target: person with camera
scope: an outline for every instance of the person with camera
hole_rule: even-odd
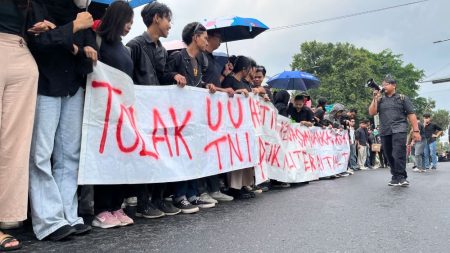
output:
[[[402,94],[396,93],[397,82],[388,74],[383,81],[383,89],[374,89],[372,102],[369,107],[369,113],[372,117],[378,113],[380,118],[380,134],[384,151],[391,168],[392,179],[388,185],[391,186],[408,186],[406,167],[406,144],[407,140],[408,124],[407,119],[411,123],[413,131],[413,139],[420,142],[421,138],[416,116],[410,99]],[[384,95],[381,94],[384,90]]]

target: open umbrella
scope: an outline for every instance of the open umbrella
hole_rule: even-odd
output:
[[[91,4],[88,6],[87,11],[89,11],[95,19],[101,19],[105,13],[106,9],[111,3],[115,1],[116,0],[92,0]],[[142,5],[153,2],[155,0],[130,0],[128,1],[127,1],[132,8],[135,8]],[[86,0],[88,4],[89,1],[90,0]]]
[[[264,24],[260,21],[256,19],[252,18],[246,18],[235,16],[233,17],[223,17],[205,21],[203,24],[208,31],[218,31],[221,35],[222,42],[228,42],[240,40],[250,39],[255,37],[261,33],[270,28]],[[227,51],[228,56],[228,47],[226,43]]]
[[[305,91],[308,89],[319,87],[320,83],[319,79],[312,75],[306,72],[298,71],[284,71],[270,78],[267,83],[271,88],[277,88],[287,90],[301,90]]]

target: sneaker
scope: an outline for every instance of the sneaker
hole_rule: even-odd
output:
[[[368,168],[366,167],[360,167],[360,170],[368,170]]]
[[[49,239],[54,241],[58,241],[63,239],[75,233],[76,231],[72,226],[68,225],[65,225],[59,228],[48,236]]]
[[[243,190],[239,190],[232,188],[230,188],[228,192],[228,194],[233,196],[235,200],[236,199],[240,199],[241,200],[248,199],[252,198],[251,192],[248,192]],[[255,194],[253,193],[252,193],[253,195]]]
[[[436,168],[437,167],[433,166],[432,165],[431,170],[436,170]]]
[[[72,226],[76,231],[73,233],[76,235],[81,235],[89,232],[92,228],[91,226],[81,223],[79,224],[75,224],[77,225]]]
[[[392,180],[387,184],[390,186],[401,186],[400,181],[398,180]]]
[[[132,219],[124,213],[123,209],[118,209],[120,210],[114,211],[111,213],[122,223],[118,226],[125,226],[134,224],[134,223],[133,219]]]
[[[234,198],[231,196],[225,194],[219,191],[215,192],[208,194],[214,199],[221,202],[233,201]]]
[[[196,198],[192,201],[189,202],[194,206],[198,206],[197,207],[205,209],[215,207],[215,203],[211,203],[202,201],[199,197]]]
[[[348,169],[347,172],[348,174],[353,175],[354,174],[354,170],[352,169]]]
[[[408,181],[405,179],[401,179],[399,182],[401,186],[406,187],[410,185],[409,181]]]
[[[173,205],[171,201],[159,200],[161,201],[157,201],[155,204],[158,208],[161,211],[166,215],[171,216],[175,215],[181,212],[181,210]]]
[[[125,201],[125,205],[128,206],[134,207],[137,206],[137,197],[128,197],[130,198],[126,198]]]
[[[209,194],[205,192],[206,193],[202,193],[199,197],[200,200],[204,202],[217,204],[219,202],[216,199],[212,198]]]
[[[422,170],[420,169],[416,167],[416,168],[413,169],[414,172],[420,172]]]
[[[199,211],[199,207],[195,206],[192,205],[188,200],[184,199],[182,200],[175,203],[174,202],[174,206],[180,209],[182,213],[189,214],[195,213]]]
[[[341,177],[346,177],[350,175],[350,174],[346,172],[343,172],[339,174]]]
[[[92,222],[92,226],[101,228],[106,229],[121,226],[121,221],[119,220],[110,212],[105,211],[95,216],[94,220]]]
[[[136,212],[136,217],[142,217],[151,219],[158,218],[165,216],[165,214],[157,208],[151,203],[148,203],[144,210],[139,210],[139,208]]]

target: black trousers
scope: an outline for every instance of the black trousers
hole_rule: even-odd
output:
[[[200,178],[198,182],[198,193],[201,194],[206,192],[213,193],[211,192],[216,192],[220,190],[220,182],[219,175],[215,175],[207,177],[203,178]]]
[[[395,180],[407,179],[406,164],[406,158],[407,150],[406,145],[407,137],[407,133],[394,133],[394,134],[383,136],[381,136],[381,139],[384,153],[388,161],[389,165],[391,169],[392,179]]]
[[[120,209],[125,196],[127,191],[127,185],[94,185],[94,214],[96,215],[102,212],[106,211],[110,212],[119,210]]]

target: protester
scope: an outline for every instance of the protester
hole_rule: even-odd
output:
[[[256,71],[253,78],[253,84],[252,89],[258,94],[262,96],[265,100],[265,101],[269,101],[274,102],[272,92],[270,91],[270,87],[266,86],[262,86],[262,84],[266,75],[266,70],[264,66],[256,66]]]
[[[26,14],[30,7],[29,1],[21,1],[5,0],[0,6],[0,54],[4,60],[0,61],[0,112],[0,122],[1,126],[0,135],[0,227],[4,229],[18,227],[20,223],[27,218],[29,164],[28,163],[36,101],[36,95],[38,79],[38,71],[35,61],[28,48],[26,41],[27,35],[24,31],[29,27],[26,22]],[[0,251],[7,251],[21,248],[22,244],[16,238],[0,231]],[[32,37],[50,29],[48,24],[41,22],[32,25],[29,31]]]
[[[379,127],[377,126],[373,131],[375,138],[377,144],[380,144],[380,151],[376,153],[378,153],[380,163],[380,167],[378,168],[385,168],[388,166],[388,162],[386,157],[383,151],[383,146],[381,142],[381,139],[379,131]]]
[[[350,151],[348,167],[348,172],[351,173],[354,171],[359,170],[359,167],[357,161],[356,143],[357,143],[355,136],[355,132],[356,132],[354,127],[355,125],[355,119],[351,119],[349,125],[348,130],[350,147]]]
[[[383,81],[383,86],[385,93],[383,97],[378,90],[373,90],[373,98],[369,108],[369,114],[373,116],[379,113],[381,127],[380,130],[381,139],[385,154],[388,159],[391,169],[392,179],[389,183],[390,186],[408,186],[406,167],[406,145],[408,124],[407,119],[409,120],[412,126],[414,139],[416,141],[421,141],[420,133],[413,107],[409,98],[396,92],[397,82],[388,74]]]
[[[274,99],[274,104],[278,111],[278,115],[279,114],[283,116],[288,117],[288,105],[290,98],[290,94],[285,90],[281,90],[277,92]]]
[[[97,33],[102,42],[99,41],[99,58],[102,62],[122,71],[132,78],[133,72],[133,64],[129,50],[122,44],[122,37],[127,35],[131,28],[133,21],[133,10],[126,2],[120,1],[116,1],[108,7],[99,27]],[[135,222],[125,214],[121,207],[123,201],[127,190],[128,186],[124,185],[96,185],[94,188],[94,201],[95,205],[94,211],[95,217],[92,222],[92,226],[103,228],[109,228],[130,225]]]
[[[376,142],[375,137],[373,134],[372,128],[370,126],[370,121],[368,121],[367,124],[366,133],[367,131],[368,140],[367,153],[366,164],[365,166],[369,169],[375,169],[376,163],[376,155],[374,151],[372,149],[372,144],[375,144]]]
[[[231,74],[225,77],[222,83],[222,88],[232,88],[236,93],[243,94],[247,97],[252,90],[250,86],[242,80],[247,77],[252,67],[252,60],[247,57],[243,56],[237,56],[232,63],[233,65],[233,70]],[[254,181],[254,172],[253,168],[247,168],[245,169],[239,170],[228,173],[228,181],[230,190],[230,194],[234,197],[240,199],[248,199],[256,196],[244,186],[249,186],[253,185]]]
[[[326,127],[327,125],[325,121],[324,120],[326,112],[325,106],[327,105],[327,99],[323,97],[321,97],[318,99],[318,103],[314,111],[314,118],[315,122],[314,125],[320,127]]]
[[[418,118],[418,123],[421,139],[420,141],[416,141],[412,140],[411,145],[414,146],[414,156],[416,168],[413,169],[413,171],[418,172],[425,172],[426,170],[425,157],[424,159],[425,153],[424,155],[425,148],[427,144],[427,139],[426,137],[424,125],[421,123],[419,119]],[[412,137],[413,133],[413,132],[409,133]]]
[[[368,120],[363,119],[360,123],[360,127],[356,130],[355,135],[355,137],[358,154],[358,160],[357,158],[359,168],[362,170],[366,170],[369,168],[367,167],[366,166],[367,155],[368,143],[368,135],[367,128]]]
[[[427,144],[424,151],[425,167],[426,171],[428,169],[436,170],[438,161],[436,147],[436,139],[442,135],[442,129],[434,123],[432,122],[431,115],[427,113],[423,115],[424,121],[425,134],[426,138]]]
[[[203,75],[202,80],[206,83],[212,83],[216,87],[217,91],[222,91],[228,93],[229,96],[234,96],[234,90],[231,88],[223,89],[221,86],[221,70],[219,64],[213,54],[213,52],[219,48],[221,43],[221,34],[218,32],[212,32],[208,31],[208,43],[206,47],[204,54],[206,57],[208,62],[206,70]],[[200,195],[200,200],[205,200],[208,196],[218,201],[232,201],[233,197],[225,194],[220,191],[220,180],[219,175],[214,175],[199,180],[198,191]]]
[[[141,14],[144,23],[147,28],[143,34],[131,40],[127,45],[130,49],[134,67],[133,74],[133,80],[136,85],[159,85],[167,83],[186,83],[185,77],[178,74],[173,77],[169,77],[165,69],[168,55],[166,50],[162,45],[159,39],[162,37],[167,38],[171,26],[172,12],[169,7],[162,3],[155,1],[148,4],[142,9]],[[159,218],[168,215],[177,215],[181,210],[173,206],[172,203],[164,200],[164,195],[167,185],[163,184],[137,185],[134,191],[138,198],[137,205],[136,216],[147,218]],[[135,205],[133,198],[127,198],[128,205]]]
[[[345,113],[345,106],[339,103],[334,103],[333,107],[329,113],[325,115],[325,119],[328,124],[334,128],[339,129],[344,129],[344,128],[346,124],[346,117],[344,117]]]
[[[49,0],[39,6],[33,6],[33,11],[47,20],[54,21],[56,27],[41,35],[32,37],[33,44],[32,51],[39,69],[39,76],[38,93],[33,135],[30,158],[30,189],[31,211],[34,232],[39,240],[46,238],[53,240],[60,240],[72,234],[82,234],[88,232],[91,228],[83,223],[83,219],[77,216],[77,181],[81,139],[81,132],[84,98],[83,81],[77,73],[77,66],[84,51],[83,45],[75,45],[76,37],[80,35],[79,31],[92,27],[93,21],[91,15],[85,11],[77,14],[79,10],[72,0]]]
[[[182,32],[182,40],[188,47],[177,52],[172,53],[169,58],[167,64],[167,71],[170,76],[174,77],[177,75],[181,75],[185,78],[186,82],[177,84],[180,88],[186,85],[194,87],[207,88],[212,93],[216,92],[216,87],[210,83],[205,83],[202,79],[203,74],[206,72],[207,65],[208,63],[206,57],[203,53],[208,45],[206,28],[201,23],[193,22],[185,26]],[[199,208],[209,208],[214,207],[217,201],[209,196],[208,194],[204,194],[202,200],[198,196],[198,179],[188,180],[189,181],[177,182],[175,186],[174,205],[184,213],[194,213],[199,211]]]
[[[296,122],[308,127],[312,127],[313,126],[314,118],[314,114],[310,108],[305,106],[304,105],[304,96],[302,95],[296,95],[294,99],[290,104],[289,102],[288,110],[288,114],[292,120],[293,119]]]

